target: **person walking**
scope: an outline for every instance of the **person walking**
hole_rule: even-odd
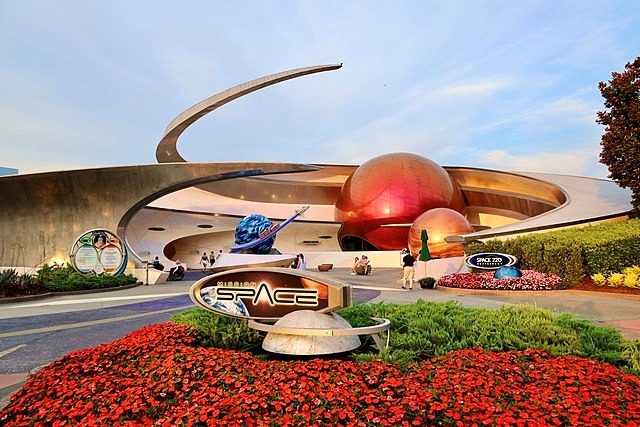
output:
[[[207,267],[208,265],[209,259],[206,252],[203,252],[200,263],[202,264],[202,272],[206,272]]]
[[[413,285],[414,273],[414,268],[415,258],[409,251],[403,258],[402,262],[403,268],[403,282],[402,289],[407,289],[406,285],[408,285],[408,290],[412,290]]]
[[[215,251],[210,251],[209,258],[209,267],[212,269],[216,259],[214,252]]]

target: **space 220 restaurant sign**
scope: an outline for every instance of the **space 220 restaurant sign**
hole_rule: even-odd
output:
[[[226,271],[205,277],[194,283],[190,290],[190,297],[197,306],[227,316],[257,320],[277,320],[289,313],[299,310],[311,310],[321,312],[331,312],[350,305],[352,299],[351,286],[347,283],[307,271],[273,267],[275,268],[245,268]]]
[[[469,256],[465,260],[466,264],[470,267],[481,269],[492,270],[505,266],[511,266],[516,264],[517,258],[512,255],[501,253],[479,253]]]
[[[102,229],[93,229],[84,233],[76,239],[70,252],[71,263],[75,270],[86,275],[90,273],[100,274],[104,273],[112,275],[120,275],[124,270],[127,263],[127,255],[126,248],[121,240],[115,233]]]

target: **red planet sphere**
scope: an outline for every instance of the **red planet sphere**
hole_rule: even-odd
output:
[[[362,164],[346,180],[336,201],[335,219],[343,224],[338,233],[339,242],[343,250],[375,249],[382,250],[398,250],[406,246],[409,227],[420,214],[433,208],[446,208],[462,212],[465,206],[460,189],[443,168],[431,160],[415,154],[407,153],[392,153],[379,156]]]
[[[412,254],[417,255],[422,247],[421,232],[423,229],[427,230],[428,238],[428,246],[429,252],[432,258],[443,258],[460,256],[464,256],[464,245],[460,243],[448,243],[443,240],[446,236],[465,234],[473,232],[473,228],[467,219],[462,215],[454,210],[443,208],[437,208],[428,211],[419,216],[410,227],[407,244],[409,249]]]

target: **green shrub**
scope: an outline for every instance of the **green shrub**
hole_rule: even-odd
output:
[[[61,266],[56,264],[51,266],[45,265],[37,271],[36,276],[41,283],[45,286],[47,290],[54,292],[73,291],[110,288],[136,283],[138,279],[132,275],[122,275],[114,276],[106,274],[97,275],[91,274],[82,274],[76,271],[68,264]]]
[[[249,328],[247,320],[234,318],[217,314],[200,308],[195,308],[178,314],[173,317],[174,322],[191,326],[198,332],[198,340],[199,344],[207,347],[214,347],[230,349],[244,350],[261,343],[261,334],[256,330]]]
[[[441,303],[419,301],[413,304],[361,304],[343,309],[337,312],[354,326],[364,326],[364,319],[374,317],[388,318],[391,324],[389,348],[380,354],[376,348],[363,349],[356,357],[359,361],[379,358],[404,364],[410,361],[428,358],[448,353],[453,350],[479,346],[485,349],[494,351],[521,350],[529,348],[544,349],[555,355],[573,354],[592,358],[636,370],[632,363],[639,363],[640,356],[623,345],[625,341],[619,331],[613,328],[598,326],[586,320],[576,319],[570,314],[555,315],[553,312],[529,305],[504,306],[496,310],[464,307],[453,301]],[[623,348],[626,352],[623,357]]]
[[[626,365],[625,367],[633,372],[640,372],[640,340],[635,340],[633,341],[627,341],[622,344],[622,351],[621,358],[625,361]]]
[[[612,327],[598,326],[587,320],[575,318],[572,314],[564,313],[556,317],[554,323],[562,327],[572,331],[577,335],[580,341],[580,347],[572,353],[578,355],[595,359],[601,361],[606,361],[615,364],[620,364],[621,358],[621,353],[623,340],[620,331]]]
[[[540,272],[557,274],[562,278],[564,286],[569,288],[581,283],[585,275],[593,275],[599,273],[606,275],[621,271],[625,268],[634,265],[640,265],[640,252],[636,249],[640,244],[640,220],[634,219],[589,226],[523,235],[502,241],[494,239],[481,243],[471,243],[466,246],[465,252],[470,255],[482,252],[498,252],[510,254],[518,258],[518,268],[535,270]]]
[[[426,289],[431,289],[435,287],[436,279],[432,277],[423,277],[418,280],[418,282],[421,288]]]

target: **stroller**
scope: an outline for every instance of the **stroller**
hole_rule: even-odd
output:
[[[172,267],[170,270],[169,275],[167,279],[167,281],[179,281],[183,279],[185,275],[185,269],[182,265],[178,265],[180,266]]]

